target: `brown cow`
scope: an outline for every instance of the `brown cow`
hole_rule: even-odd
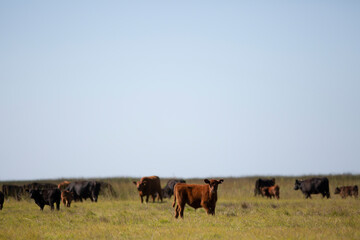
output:
[[[74,197],[73,198],[73,193],[69,191],[64,191],[62,192],[61,193],[61,198],[64,205],[65,206],[70,207],[71,203],[71,201],[72,201]]]
[[[138,192],[139,190],[139,195],[141,199],[141,203],[143,203],[143,197],[146,196],[146,202],[147,204],[150,195],[152,196],[153,200],[154,203],[155,201],[156,195],[158,195],[158,200],[160,199],[162,203],[162,192],[160,182],[160,178],[156,176],[151,176],[149,177],[144,177],[139,180],[141,181],[135,182],[136,181],[132,182],[136,185]]]
[[[71,183],[68,181],[64,181],[59,184],[58,185],[58,189],[60,189],[62,191]]]
[[[218,185],[225,181],[222,179],[218,180],[212,179],[209,181],[208,179],[204,179],[205,184],[202,185],[198,184],[193,184],[179,183],[175,185],[174,190],[174,197],[173,208],[175,205],[177,199],[177,203],[175,211],[175,218],[178,218],[179,214],[182,219],[183,217],[184,209],[186,204],[196,209],[201,207],[205,209],[208,215],[209,214],[215,215],[215,210],[217,199],[217,191]]]
[[[341,194],[339,195],[343,198],[346,198],[348,196],[354,196],[354,198],[357,198],[358,196],[358,186],[356,185],[354,186],[348,186],[336,187],[335,192],[335,194]]]
[[[261,192],[263,196],[267,196],[266,197],[271,199],[273,197],[279,199],[280,197],[280,191],[279,193],[280,187],[278,185],[274,185],[274,186],[267,187],[263,187],[261,188]]]

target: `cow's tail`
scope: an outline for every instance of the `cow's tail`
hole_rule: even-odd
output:
[[[358,186],[356,184],[353,188],[354,191],[358,192]]]

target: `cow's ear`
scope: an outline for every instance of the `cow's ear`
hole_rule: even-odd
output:
[[[222,179],[221,178],[218,182],[218,184],[220,184],[225,180]]]
[[[204,182],[208,184],[210,184],[210,181],[208,179],[204,179]]]
[[[137,185],[137,182],[133,181],[133,184],[136,185]]]

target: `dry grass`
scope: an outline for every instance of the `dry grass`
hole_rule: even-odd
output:
[[[201,209],[196,210],[186,207],[184,220],[174,220],[174,210],[171,206],[172,200],[167,199],[164,203],[157,203],[141,204],[131,179],[108,179],[118,193],[117,198],[106,196],[100,196],[98,204],[87,201],[83,203],[73,203],[71,208],[65,208],[61,206],[60,212],[51,212],[48,206],[42,213],[34,203],[27,199],[20,202],[11,199],[6,201],[3,209],[0,213],[0,239],[360,239],[360,199],[342,199],[337,195],[332,195],[331,200],[323,199],[319,196],[314,196],[312,200],[305,200],[300,192],[293,190],[294,178],[275,178],[280,186],[281,200],[271,200],[260,197],[253,197],[253,186],[256,178],[237,178],[225,179],[224,183],[219,186],[219,197],[215,217],[209,216]],[[338,185],[352,185],[360,182],[360,176],[329,176],[331,192]],[[191,179],[186,182],[201,183],[200,179]],[[162,186],[167,182],[163,179]]]

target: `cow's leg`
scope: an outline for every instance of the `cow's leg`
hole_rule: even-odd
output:
[[[67,202],[65,198],[62,199],[62,200],[64,207],[66,205],[66,201]]]
[[[54,202],[50,202],[49,204],[51,208],[52,212],[54,209]]]
[[[140,195],[141,201],[142,204],[143,202],[143,197],[144,196]]]
[[[178,218],[179,214],[179,207],[177,203],[175,210],[175,218]]]
[[[149,197],[149,195],[146,195],[146,203],[148,203]]]
[[[206,204],[203,202],[202,201],[200,205],[204,208],[207,213],[207,214],[211,214],[212,213],[211,208],[208,207],[207,204]]]
[[[151,195],[153,200],[153,204],[155,202],[156,196],[154,193],[153,195]]]
[[[216,206],[214,205],[211,209],[211,213],[214,217],[215,214],[215,210]]]
[[[185,206],[185,203],[181,203],[180,207],[179,211],[180,209],[180,217],[183,218]]]
[[[158,191],[158,196],[160,197],[158,197],[161,201],[162,202],[163,202],[163,198],[162,193],[161,191]],[[171,196],[170,194],[170,196],[169,199]]]

